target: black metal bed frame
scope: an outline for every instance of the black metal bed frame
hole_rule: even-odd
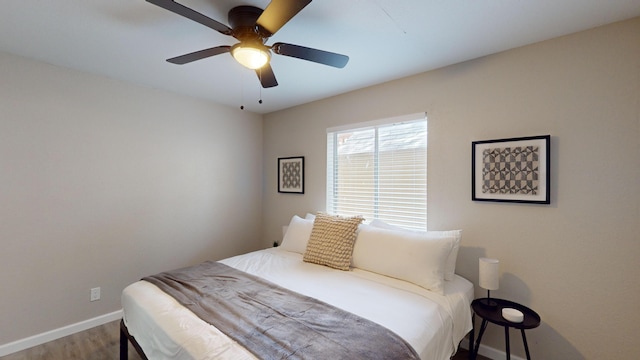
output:
[[[124,320],[121,320],[120,325],[120,360],[128,360],[128,344],[130,341],[136,351],[144,360],[148,360],[147,356],[144,353],[142,349],[137,342],[134,337],[130,335],[126,326],[124,323]]]

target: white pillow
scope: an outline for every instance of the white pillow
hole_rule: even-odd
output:
[[[314,221],[303,219],[296,215],[294,215],[291,220],[282,241],[280,248],[289,251],[304,254],[313,228]]]
[[[457,257],[461,239],[461,230],[435,231],[416,231],[389,224],[379,219],[374,219],[369,225],[380,228],[402,231],[415,232],[424,234],[429,237],[444,237],[451,238],[452,236],[453,245],[452,249],[447,259],[444,276],[445,280],[450,281],[455,280],[455,272]]]
[[[310,220],[315,220],[316,215],[311,213],[307,213],[305,217],[305,219]]]
[[[437,293],[443,294],[445,264],[453,246],[453,237],[435,236],[430,236],[425,232],[401,231],[381,228],[368,225],[361,225],[354,247],[352,261],[354,267],[410,282]]]
[[[438,235],[449,238],[453,238],[453,243],[452,248],[446,262],[445,268],[445,272],[444,276],[446,281],[451,281],[455,279],[455,272],[458,252],[459,250],[462,230],[450,230],[446,231],[429,231],[426,233],[436,236]]]

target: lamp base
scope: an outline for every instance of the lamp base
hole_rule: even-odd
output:
[[[490,308],[494,308],[498,306],[497,302],[490,298],[483,298],[479,300],[479,303],[484,307]]]

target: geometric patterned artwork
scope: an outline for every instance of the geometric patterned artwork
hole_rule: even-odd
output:
[[[282,183],[281,185],[283,189],[296,189],[300,187],[302,181],[301,166],[300,162],[283,162],[282,167]]]
[[[524,146],[521,147],[487,148],[482,151],[482,192],[490,194],[514,194],[537,195],[539,191],[540,159],[540,150],[538,146]]]
[[[304,194],[304,157],[289,157],[287,158],[278,158],[278,192],[285,193],[293,193]]]
[[[540,204],[551,205],[551,134],[525,137],[472,141],[471,201],[484,201]]]

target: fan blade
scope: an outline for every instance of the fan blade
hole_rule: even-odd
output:
[[[176,2],[172,0],[146,0],[146,1],[194,21],[217,31],[228,36],[232,34],[232,29],[225,25],[204,15]]]
[[[274,87],[278,85],[275,75],[270,65],[268,63],[261,68],[255,70],[258,77],[261,83],[263,88],[267,88]]]
[[[343,68],[350,61],[348,56],[302,46],[283,43],[274,43],[271,48],[276,54],[293,57],[318,63],[338,68]]]
[[[269,37],[276,33],[280,28],[311,2],[311,0],[272,0],[270,4],[266,7],[256,22],[262,29],[266,31],[265,37]]]
[[[188,63],[205,58],[228,52],[230,51],[231,46],[220,46],[198,51],[183,55],[168,59],[167,61],[174,64],[182,65]]]

